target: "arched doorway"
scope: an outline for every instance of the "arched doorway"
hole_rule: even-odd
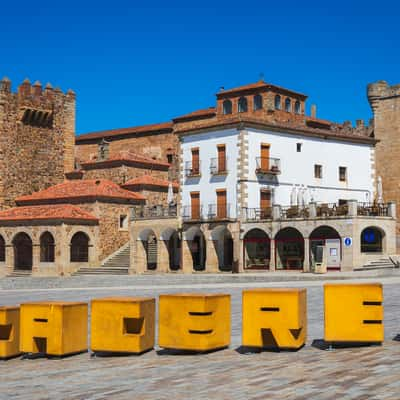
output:
[[[247,232],[243,239],[244,243],[243,249],[244,267],[246,269],[269,269],[271,255],[270,250],[270,239],[268,235],[261,229],[256,228]]]
[[[172,272],[181,269],[181,240],[178,231],[172,228],[168,228],[162,232],[160,238],[164,243],[167,249],[168,253],[169,264],[169,268]]]
[[[361,233],[360,241],[361,247],[361,253],[383,253],[383,243],[385,234],[382,230],[376,227],[371,226],[364,229]]]
[[[25,233],[22,232],[17,234],[13,240],[14,258],[14,269],[19,270],[32,270],[32,241],[30,237]]]
[[[70,247],[70,262],[89,262],[89,238],[87,234],[83,232],[78,232],[73,235],[71,240]]]
[[[213,242],[218,262],[218,269],[221,271],[232,271],[233,265],[233,239],[231,233],[227,227],[223,225],[215,227],[211,233],[211,237]]]
[[[338,232],[333,228],[329,226],[321,226],[313,230],[309,237],[310,247],[310,264],[311,270],[314,270],[316,263],[320,263],[326,260],[328,270],[340,270],[341,264],[341,238]]]
[[[301,233],[296,229],[291,227],[280,229],[275,238],[275,246],[276,268],[278,270],[302,270],[304,261],[304,239]]]

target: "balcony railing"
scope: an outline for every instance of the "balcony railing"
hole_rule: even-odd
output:
[[[137,206],[132,208],[132,219],[136,220],[141,219],[149,219],[168,218],[172,218],[177,217],[177,206],[175,205],[166,206],[162,205],[156,205],[152,206]]]
[[[207,219],[210,220],[222,220],[229,219],[232,217],[231,212],[231,206],[229,203],[224,205],[213,204],[209,204],[208,206],[208,210]]]
[[[358,203],[357,208],[357,215],[362,216],[383,216],[385,217],[389,215],[388,206],[387,204],[369,203]]]
[[[227,168],[228,158],[223,159],[215,158],[211,158],[210,163],[210,174],[213,175],[224,175],[228,173],[228,172]]]
[[[199,205],[201,206],[197,208],[196,207],[188,206],[183,206],[182,209],[182,219],[185,221],[200,221],[206,219],[204,218],[203,209],[203,205]]]
[[[256,173],[259,174],[270,174],[277,175],[281,173],[280,159],[275,158],[257,157],[256,160]]]
[[[187,161],[189,162],[185,162],[185,176],[188,177],[197,177],[201,176],[201,164],[200,160],[198,163],[192,163],[192,161]]]
[[[348,205],[346,204],[342,205],[338,205],[335,203],[323,203],[321,204],[317,204],[316,211],[317,218],[318,217],[323,217],[340,216],[344,216],[348,215],[348,210],[349,212]]]
[[[308,208],[304,208],[299,206],[284,206],[286,207],[281,207],[281,214],[280,212],[281,219],[285,219],[304,218],[308,218],[309,216],[309,212]]]
[[[266,208],[243,208],[243,218],[247,221],[267,220],[272,219],[272,207],[268,207]]]

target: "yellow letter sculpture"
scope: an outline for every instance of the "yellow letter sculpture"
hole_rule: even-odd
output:
[[[16,356],[20,354],[19,345],[19,339],[20,331],[19,333],[20,321],[20,308],[16,306],[2,306],[0,309],[0,359],[5,359],[10,358]]]

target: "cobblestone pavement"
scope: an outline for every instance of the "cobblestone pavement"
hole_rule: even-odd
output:
[[[381,346],[340,349],[329,351],[318,348],[314,341],[323,337],[322,282],[295,282],[278,285],[306,287],[308,291],[308,341],[305,347],[297,352],[266,352],[249,354],[241,352],[241,289],[252,284],[243,284],[232,287],[232,283],[205,286],[202,291],[231,293],[232,298],[232,344],[229,349],[203,355],[171,355],[157,349],[140,356],[91,358],[88,353],[61,359],[46,359],[24,360],[17,358],[0,363],[0,399],[133,399],[137,400],[188,399],[251,399],[255,400],[274,399],[385,399],[400,400],[400,342],[393,339],[400,334],[400,278],[393,277],[379,279],[384,285],[385,305],[385,343]],[[156,286],[152,288],[120,287],[82,289],[24,290],[0,290],[0,304],[15,304],[26,301],[47,299],[62,300],[88,300],[92,298],[113,295],[157,295],[164,293],[200,290],[188,284],[186,288]],[[273,284],[263,283],[267,287]]]

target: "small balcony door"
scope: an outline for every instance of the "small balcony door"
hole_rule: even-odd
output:
[[[199,154],[199,150],[198,148],[194,148],[191,150],[192,154],[192,169],[191,174],[194,175],[199,175],[200,173],[200,163]]]
[[[216,195],[217,193],[217,217],[220,218],[226,218],[227,216],[227,197],[226,190],[217,190]]]
[[[221,173],[225,172],[226,170],[226,150],[225,145],[219,145],[217,146],[218,156],[218,172]]]
[[[266,218],[270,217],[271,211],[270,213],[271,205],[271,191],[269,190],[261,190],[260,193],[260,204],[261,214],[261,218]]]
[[[200,219],[200,193],[198,192],[192,192],[190,193],[191,199],[191,219],[196,219],[196,220]]]
[[[261,144],[260,152],[261,154],[260,166],[262,171],[269,171],[269,167],[270,149],[270,145],[268,144]]]

